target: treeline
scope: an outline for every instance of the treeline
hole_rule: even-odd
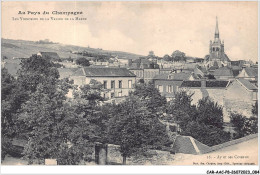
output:
[[[92,61],[93,59],[93,61],[104,62],[108,61],[111,57],[111,54],[94,53],[93,52],[82,51],[84,52],[76,52],[76,54],[89,57],[93,57]]]

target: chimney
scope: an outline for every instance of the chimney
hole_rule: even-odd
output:
[[[202,77],[204,78],[201,78],[201,88],[206,88],[206,78]]]

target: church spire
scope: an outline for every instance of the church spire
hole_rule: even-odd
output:
[[[218,18],[216,16],[216,22],[215,35],[215,39],[219,39],[219,35],[218,22]]]

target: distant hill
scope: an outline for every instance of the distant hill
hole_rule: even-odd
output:
[[[106,54],[114,56],[118,56],[120,58],[133,59],[133,60],[137,59],[143,55],[139,55],[131,53],[119,51],[111,51],[93,48],[62,44],[58,43],[51,43],[49,44],[36,42],[34,41],[19,40],[5,39],[2,38],[1,43],[1,51],[2,57],[5,56],[9,58],[13,58],[15,57],[22,58],[26,58],[41,51],[44,52],[57,52],[60,57],[63,58],[69,58],[69,57],[73,58],[82,57],[81,55],[74,54],[71,52],[80,52],[84,51],[93,53],[102,54]]]

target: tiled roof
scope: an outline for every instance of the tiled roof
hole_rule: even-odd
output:
[[[85,68],[81,68],[76,71],[73,75],[74,76],[78,76],[95,77],[135,77],[137,76],[125,68],[106,68],[108,67],[102,68],[98,67],[98,68],[91,67],[87,67]]]
[[[229,57],[225,54],[223,55],[224,61],[229,61],[230,63],[230,61]]]
[[[229,76],[233,77],[233,75],[234,77],[233,72],[230,68],[226,67],[222,67],[220,68],[215,70],[213,74],[215,76]]]
[[[213,80],[215,81],[206,81],[206,87],[227,87],[228,83],[230,82],[228,81],[217,81]]]
[[[152,62],[145,58],[141,58],[134,60],[133,63],[138,63],[147,64],[151,64]]]
[[[183,81],[181,85],[181,87],[201,87],[201,81]]]
[[[228,86],[229,81],[222,81],[212,80],[210,81],[206,81],[206,88],[224,88]],[[183,84],[182,82],[181,87],[199,87],[200,89],[201,85],[201,81],[183,81]]]
[[[175,152],[176,153],[193,154],[199,154],[210,151],[210,147],[204,144],[203,144],[195,139],[189,136],[177,136],[177,137],[174,144],[173,148]]]
[[[80,68],[58,68],[59,74],[60,75],[60,79],[66,78],[69,77],[79,69]]]
[[[257,68],[247,67],[246,66],[245,70],[248,75],[248,76],[253,77],[257,77],[258,75],[258,69]]]
[[[208,70],[208,71],[212,71],[212,72],[219,68],[218,66],[211,66]]]
[[[154,76],[154,78],[152,79],[159,80],[163,80],[168,79],[168,75],[170,74],[166,73],[165,74],[161,74]]]
[[[237,81],[238,81],[242,84],[249,90],[257,90],[258,89],[257,86],[254,85],[254,83],[252,83],[248,80],[244,79],[237,79]]]
[[[174,73],[166,74],[161,74],[157,75],[152,79],[157,79],[157,80],[161,79],[176,80],[187,80],[191,75],[191,73],[187,73],[182,72],[178,73]]]

